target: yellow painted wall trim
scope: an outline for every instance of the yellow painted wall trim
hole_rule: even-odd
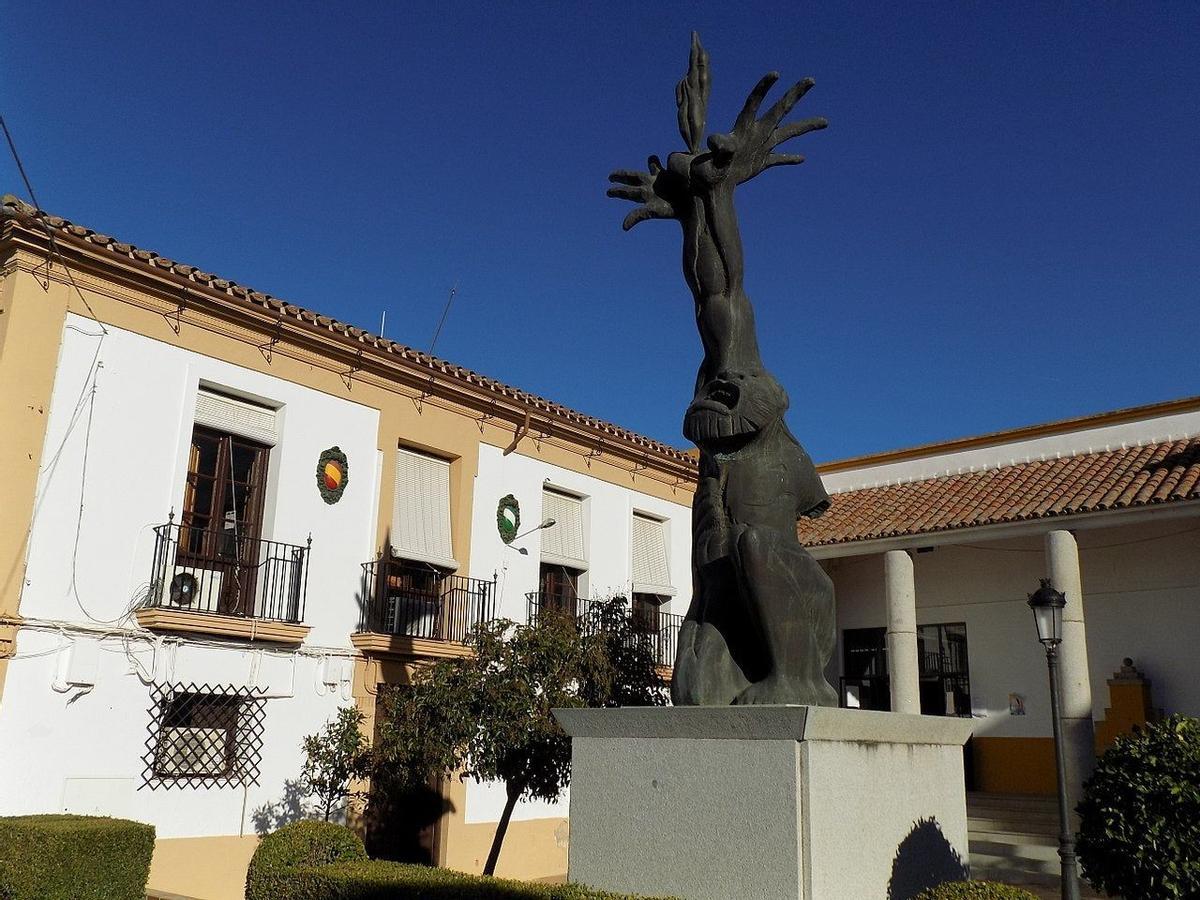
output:
[[[974,773],[975,789],[981,792],[1051,796],[1056,793],[1056,775],[1053,738],[1047,737],[991,737],[981,736],[971,739],[972,762]]]
[[[246,640],[285,644],[301,644],[311,630],[308,626],[264,620],[162,608],[145,608],[135,611],[135,618],[139,625],[150,630],[207,634],[225,637],[241,638]]]
[[[531,434],[562,437],[573,445],[631,460],[637,467],[657,470],[687,484],[695,479],[695,462],[686,453],[546,401],[448,363],[426,360],[414,351],[400,352],[368,333],[255,292],[242,291],[244,300],[229,293],[195,279],[194,270],[187,278],[166,266],[123,256],[98,243],[61,231],[56,238],[61,250],[71,252],[71,264],[106,281],[127,285],[156,294],[166,303],[161,315],[172,315],[178,325],[188,324],[198,308],[255,330],[260,343],[276,338],[272,352],[284,352],[291,346],[318,348],[319,355],[336,360],[343,372],[356,369],[350,379],[359,379],[373,371],[415,389],[423,400],[436,394],[463,404],[489,419],[504,419],[508,438],[496,445],[506,447],[531,413]],[[14,223],[10,234],[35,257],[44,257],[48,241],[39,229]]]
[[[247,868],[259,841],[257,835],[235,836],[159,839],[155,844],[148,884],[148,892],[206,900],[243,900]]]

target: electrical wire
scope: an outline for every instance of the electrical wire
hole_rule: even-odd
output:
[[[58,246],[54,233],[48,224],[43,221],[43,209],[37,199],[32,185],[16,147],[12,136],[2,115],[0,115],[0,128],[2,128],[12,155],[35,210],[35,217],[47,236],[52,255],[58,258],[70,283],[94,321],[100,326],[102,332],[107,333],[107,329],[97,316],[78,285]],[[51,269],[49,254],[47,260],[47,277],[49,277]]]

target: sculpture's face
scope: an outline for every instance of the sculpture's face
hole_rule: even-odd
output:
[[[781,418],[789,404],[786,392],[770,373],[761,370],[748,372],[723,372],[701,384],[684,417],[684,435],[702,448],[715,452],[732,451],[741,447],[772,422]]]

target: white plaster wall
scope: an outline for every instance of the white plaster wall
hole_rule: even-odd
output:
[[[67,631],[21,629],[0,709],[0,814],[55,811],[89,804],[154,823],[160,837],[250,833],[255,809],[281,797],[284,781],[300,774],[300,737],[318,730],[349,698],[349,680],[332,691],[323,684],[323,653],[336,654],[349,672],[350,634],[357,626],[360,564],[373,556],[378,458],[378,411],[115,328],[99,343],[96,323],[71,315],[66,324],[51,408],[21,612],[46,629],[63,622]],[[304,622],[313,628],[303,650],[250,650],[240,643],[166,639],[157,647],[149,633],[124,638],[117,631],[137,629],[126,613],[150,578],[154,525],[166,522],[168,510],[181,507],[196,390],[201,380],[280,405],[279,442],[270,455],[264,537],[301,546],[313,535]],[[149,680],[244,685],[255,672],[254,683],[270,692],[258,787],[156,790],[141,786],[142,758],[150,716]],[[70,660],[70,642],[87,640],[71,628],[114,632],[102,642],[94,688],[59,692],[53,687]],[[350,459],[350,481],[339,504],[325,505],[315,483],[319,452],[337,444]],[[98,345],[100,365],[93,396],[88,376]]]
[[[496,508],[502,496],[512,493],[520,504],[521,532],[535,527],[543,520],[542,487],[555,487],[584,498],[584,532],[589,564],[586,579],[581,579],[580,596],[602,597],[631,591],[632,550],[631,543],[632,517],[636,510],[667,521],[668,557],[675,594],[664,610],[679,615],[686,613],[691,593],[690,547],[690,494],[680,491],[680,502],[670,502],[590,476],[555,466],[517,452],[504,456],[499,448],[481,444],[473,504],[470,576],[488,579],[497,577],[498,613],[520,622],[526,619],[526,593],[538,590],[541,532],[536,531],[507,546],[502,542],[496,527]],[[527,556],[517,552],[522,547],[528,550]]]
[[[268,691],[259,784],[246,787],[172,788],[144,786],[143,771],[150,718],[150,688],[134,671],[120,639],[103,641],[94,690],[57,692],[53,684],[71,652],[68,640],[54,634],[22,631],[18,651],[24,657],[10,664],[0,719],[0,814],[13,815],[65,811],[126,817],[154,824],[159,838],[255,834],[255,812],[282,799],[286,780],[298,778],[302,764],[301,739],[334,716],[338,707],[350,705],[348,683],[333,691],[321,684],[321,659],[297,655],[267,657],[259,662],[257,684]],[[173,666],[169,647],[158,651],[159,678],[242,686],[249,684],[254,652],[240,647],[219,648],[185,645]],[[145,670],[153,668],[154,649],[137,645],[130,647]],[[43,657],[29,655],[64,647]]]
[[[520,504],[522,532],[542,522],[542,487],[556,487],[584,498],[585,536],[589,565],[586,581],[581,579],[581,596],[599,597],[630,592],[632,564],[631,531],[634,511],[667,520],[668,557],[675,594],[664,611],[685,615],[691,596],[690,540],[690,494],[681,492],[679,502],[670,502],[593,477],[554,466],[516,452],[504,457],[500,449],[482,444],[474,493],[470,576],[497,580],[498,614],[522,622],[526,620],[526,593],[538,590],[541,532],[534,532],[506,546],[498,534],[495,517],[499,500],[511,492]],[[468,783],[465,816],[468,823],[498,821],[505,801],[502,784]],[[521,802],[512,814],[514,820],[567,816],[568,799],[566,795],[557,803]],[[526,547],[529,555],[520,555],[516,547]]]
[[[1109,700],[1106,682],[1127,655],[1152,680],[1155,703],[1168,711],[1200,716],[1200,684],[1195,677],[1195,642],[1200,633],[1200,519],[1193,518],[1079,532],[1079,539],[1094,717],[1102,720]],[[1003,736],[1046,736],[1050,734],[1049,701],[1044,651],[1038,643],[1026,598],[1046,572],[1042,537],[1000,541],[973,541],[965,531],[961,543],[914,555],[918,624],[966,622],[973,709],[977,717],[976,734]],[[881,555],[825,560],[835,582],[838,616],[837,668],[841,671],[841,642],[843,629],[886,625]],[[1010,716],[1007,710],[1010,691],[1025,698],[1026,716]]]
[[[1200,409],[1186,412],[1148,418],[1130,422],[1073,430],[1031,439],[1005,441],[1001,436],[995,443],[976,448],[947,452],[931,451],[930,455],[908,460],[864,466],[850,470],[823,474],[822,478],[827,490],[834,493],[866,487],[998,467],[1040,459],[1099,452],[1124,446],[1180,439],[1200,433]]]
[[[166,523],[169,510],[181,510],[196,393],[201,380],[279,404],[279,442],[271,453],[263,538],[301,546],[313,535],[304,623],[312,627],[309,643],[347,647],[357,621],[356,593],[360,590],[361,564],[374,556],[378,411],[110,326],[102,344],[93,407],[87,406],[87,376],[97,343],[94,322],[72,315],[67,320],[53,396],[21,610],[26,617],[106,624],[118,620],[150,577],[155,525]],[[337,444],[350,458],[350,479],[340,503],[328,505],[321,498],[314,480],[319,453]],[[72,416],[81,397],[85,398],[79,418]]]

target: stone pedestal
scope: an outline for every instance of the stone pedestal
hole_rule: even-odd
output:
[[[740,706],[556,710],[558,720],[573,739],[570,820],[569,876],[572,881],[614,891],[713,900],[741,897],[817,900],[900,900],[942,881],[965,877],[968,854],[962,747],[972,728],[971,720],[800,706]]]

